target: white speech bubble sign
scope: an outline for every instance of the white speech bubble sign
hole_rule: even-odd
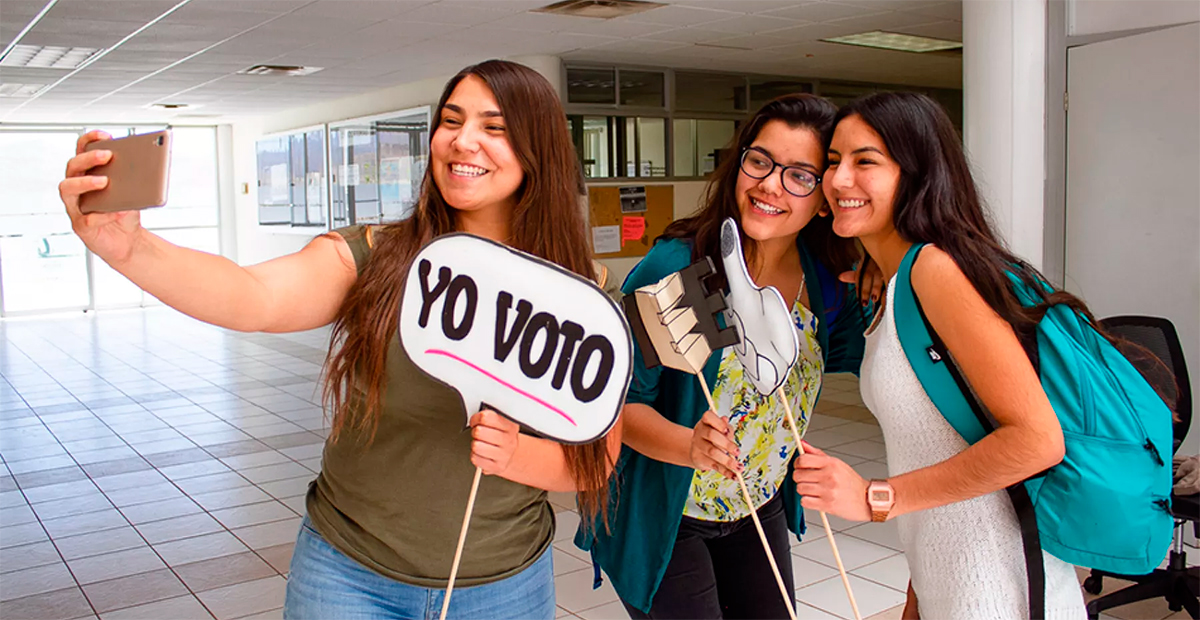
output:
[[[468,416],[485,405],[549,438],[570,444],[587,443],[604,435],[614,423],[624,401],[632,370],[632,346],[629,328],[618,306],[595,284],[550,262],[476,236],[456,232],[433,240],[417,254],[407,276],[400,316],[400,339],[407,354],[420,369],[460,392]]]

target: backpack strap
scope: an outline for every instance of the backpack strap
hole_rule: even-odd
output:
[[[921,243],[911,246],[898,269],[893,299],[896,329],[903,350],[919,381],[935,406],[957,432],[970,444],[974,444],[996,428],[996,422],[979,401],[943,342],[929,322],[911,285],[911,270],[920,251],[926,244]],[[1023,481],[1007,488],[1020,525],[1027,571],[1030,619],[1039,620],[1045,617],[1045,585],[1044,562],[1034,506]]]

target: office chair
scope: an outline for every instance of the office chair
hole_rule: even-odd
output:
[[[1171,511],[1176,524],[1173,544],[1166,569],[1156,569],[1151,574],[1136,576],[1115,574],[1093,569],[1083,585],[1087,593],[1098,594],[1102,589],[1105,576],[1134,581],[1134,585],[1093,600],[1087,606],[1088,618],[1095,620],[1103,610],[1164,596],[1171,611],[1186,609],[1193,620],[1200,620],[1200,568],[1187,566],[1183,543],[1183,528],[1190,522],[1196,537],[1200,536],[1200,494],[1182,496],[1171,493]],[[1188,431],[1193,414],[1190,382],[1178,334],[1170,321],[1163,318],[1140,316],[1119,316],[1100,320],[1101,325],[1107,332],[1138,346],[1134,347],[1119,343],[1118,347],[1156,389],[1180,419],[1173,424],[1174,451],[1178,451]],[[1147,351],[1158,358],[1153,360],[1146,355]]]

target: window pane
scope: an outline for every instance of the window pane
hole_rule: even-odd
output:
[[[697,146],[696,150],[697,158],[697,169],[700,175],[711,173],[715,168],[717,161],[716,152],[729,146],[736,129],[736,121],[724,120],[696,120],[696,126]]]
[[[325,185],[326,181],[325,160],[325,132],[322,128],[307,132],[305,136],[306,158],[305,191],[307,210],[307,219],[310,224],[326,224],[326,203]]]
[[[605,178],[614,176],[610,160],[610,150],[612,134],[609,129],[611,117],[583,116],[574,116],[570,118],[572,129],[572,134],[578,141],[577,150],[581,155],[581,161],[585,178]]]
[[[371,121],[351,121],[331,127],[331,183],[335,227],[348,223],[367,224],[395,221],[410,216],[418,196],[420,183],[425,173],[427,163],[429,136],[429,124],[426,112],[422,112]]]
[[[680,177],[687,177],[696,176],[696,168],[695,164],[696,152],[695,120],[687,119],[675,119],[673,123],[674,167],[674,175]]]
[[[172,129],[171,161],[168,185],[168,202],[164,207],[144,210],[141,217],[142,225],[148,228],[195,226],[216,226],[218,222],[218,192],[216,130],[211,127],[177,127]],[[285,140],[282,145],[281,159],[278,163],[284,166],[282,179],[284,186],[281,190],[282,205],[288,202],[287,152]]]
[[[757,110],[770,100],[783,95],[798,93],[813,93],[813,86],[811,82],[788,78],[777,78],[751,77],[749,82],[750,92],[750,110]]]
[[[710,112],[737,112],[746,110],[746,78],[742,76],[676,71],[675,106],[678,110]]]
[[[620,77],[621,84],[620,93],[620,105],[655,107],[664,107],[665,96],[664,74],[660,72],[654,72],[627,70],[620,70]]]
[[[4,297],[4,312],[16,312],[87,307],[89,298],[86,262],[84,246],[71,231],[70,223],[57,191],[66,161],[74,155],[78,133],[65,132],[0,132],[0,201],[0,276]]]
[[[615,69],[611,68],[589,68],[567,67],[567,103],[595,104],[616,104]]]
[[[637,124],[639,135],[639,159],[638,176],[662,177],[666,176],[666,130],[666,120],[659,118],[637,118]]]

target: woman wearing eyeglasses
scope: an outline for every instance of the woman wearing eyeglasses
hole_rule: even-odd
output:
[[[794,591],[787,531],[801,535],[805,528],[802,509],[789,473],[797,451],[778,396],[762,398],[748,379],[731,347],[711,357],[704,371],[719,411],[709,411],[698,380],[692,375],[664,368],[646,369],[638,355],[624,413],[624,446],[617,466],[615,500],[609,528],[580,529],[575,540],[607,573],[632,618],[787,618],[787,612],[751,518],[751,510],[758,513],[789,592]],[[799,362],[792,368],[786,390],[802,434],[818,397],[824,372],[858,372],[866,323],[858,298],[834,275],[850,270],[859,253],[852,241],[834,236],[820,182],[825,163],[822,135],[830,128],[837,109],[823,98],[798,93],[772,100],[741,126],[708,186],[703,208],[696,216],[673,223],[626,280],[622,290],[628,294],[708,255],[722,271],[719,237],[722,220],[732,217],[740,226],[746,262],[757,285],[776,287],[790,305],[800,344]],[[742,472],[756,505],[747,506],[732,472]]]

